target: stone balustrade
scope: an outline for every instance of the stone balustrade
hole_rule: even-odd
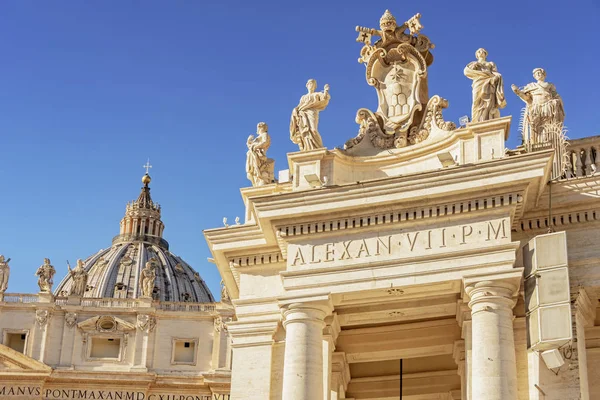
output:
[[[143,302],[143,300],[135,299],[103,298],[82,298],[80,303],[82,307],[99,308],[109,308],[132,309],[138,307],[147,307],[148,303]],[[176,312],[184,312],[211,313],[215,311],[215,303],[209,303],[173,302],[160,302],[154,301],[151,306],[158,310]],[[35,294],[5,293],[2,302],[7,303],[18,303],[27,304],[39,302],[39,296]],[[62,296],[53,298],[55,306],[63,306],[68,304],[68,298]]]
[[[562,179],[574,179],[594,175],[600,168],[600,159],[599,155],[600,151],[600,136],[595,136],[579,139],[569,140],[567,149],[568,159],[566,168],[566,172]]]
[[[3,301],[6,303],[34,303],[38,302],[39,298],[40,297],[36,294],[31,294],[11,293],[5,293],[4,296]]]

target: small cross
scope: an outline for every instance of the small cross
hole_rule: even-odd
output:
[[[146,174],[149,174],[149,169],[152,168],[152,167],[149,162],[149,158],[147,162],[147,163],[142,167],[146,169]]]

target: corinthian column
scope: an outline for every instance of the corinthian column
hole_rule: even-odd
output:
[[[472,398],[479,400],[517,400],[517,383],[516,362],[513,327],[513,313],[512,309],[516,303],[516,294],[520,285],[522,270],[517,268],[513,271],[492,276],[465,278],[465,291],[470,299],[468,304],[471,309],[472,345]]]
[[[324,394],[323,375],[324,368],[323,361],[323,329],[325,325],[325,318],[332,312],[333,308],[328,295],[283,299],[280,303],[284,318],[283,325],[286,331],[283,379],[283,393],[282,400],[316,400],[323,399]]]

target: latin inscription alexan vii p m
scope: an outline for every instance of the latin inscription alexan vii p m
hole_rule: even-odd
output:
[[[288,268],[304,268],[313,264],[319,264],[322,268],[332,265],[353,264],[368,261],[384,260],[391,258],[399,259],[426,255],[436,253],[450,252],[459,248],[488,242],[509,241],[509,218],[500,218],[495,220],[423,230],[401,231],[393,234],[355,237],[347,236],[345,240],[305,244],[290,244],[288,248]]]

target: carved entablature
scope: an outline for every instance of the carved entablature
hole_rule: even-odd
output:
[[[395,18],[386,10],[380,21],[380,30],[361,27],[355,28],[359,33],[358,41],[364,43],[359,61],[365,65],[367,83],[375,88],[378,96],[378,109],[374,112],[364,108],[358,109],[356,121],[360,126],[358,136],[345,143],[345,149],[350,150],[363,141],[366,136],[373,148],[380,149],[400,148],[421,142],[427,139],[435,126],[444,131],[452,131],[457,127],[452,123],[444,122],[441,116],[441,109],[447,107],[447,101],[438,96],[428,98],[427,67],[434,61],[430,50],[434,47],[428,37],[419,33],[422,28],[419,21],[419,13],[400,26],[396,24]],[[371,35],[379,36],[382,38],[371,45]]]

